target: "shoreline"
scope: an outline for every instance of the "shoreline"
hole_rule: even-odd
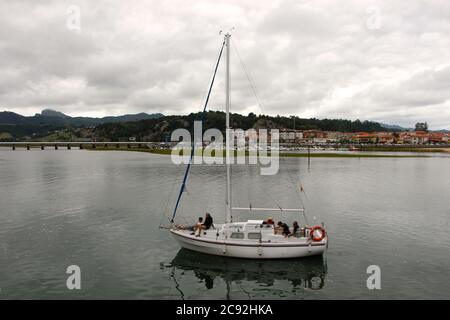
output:
[[[314,152],[309,154],[309,158],[429,158],[433,156],[429,155],[409,155],[375,154],[370,154],[364,153],[360,154],[354,153],[346,153],[324,152]],[[92,151],[120,151],[137,152],[141,152],[162,155],[170,155],[173,150],[167,149],[159,149],[137,148],[108,148],[100,147],[94,148],[90,147],[86,147],[85,150]],[[285,158],[294,157],[308,158],[308,153],[290,153],[280,152],[278,156]],[[245,155],[248,156],[248,152],[245,152]],[[270,153],[267,155],[270,156]]]
[[[427,153],[450,153],[450,147],[446,146],[432,146],[410,147],[388,146],[360,146],[362,147],[358,147],[359,151],[378,152],[413,152],[422,153],[420,152]]]
[[[432,155],[426,155],[431,153],[446,154],[450,154],[450,147],[444,146],[426,146],[411,147],[389,146],[361,146],[355,151],[323,150],[312,149],[309,155],[312,158],[368,158],[414,158],[435,157]],[[171,155],[172,149],[158,149],[160,148],[151,149],[147,147],[141,147],[135,146],[127,147],[122,145],[118,148],[114,146],[110,146],[98,145],[94,147],[85,144],[82,148],[86,150],[103,151],[123,151],[140,152],[164,155]],[[280,151],[279,154],[280,157],[308,157],[307,150],[294,150],[290,152]],[[30,150],[40,149],[42,147],[39,144],[35,143],[29,146]],[[68,147],[58,141],[58,149],[64,150]],[[0,150],[12,147],[7,144],[0,144]],[[55,149],[54,145],[45,145],[45,149]],[[27,146],[15,146],[19,150],[27,149]],[[418,153],[416,154],[394,154],[397,153]],[[249,151],[245,151],[245,156],[249,155]],[[72,146],[73,149],[78,149],[78,146]],[[266,153],[270,157],[270,150]],[[238,152],[243,155],[242,151]]]

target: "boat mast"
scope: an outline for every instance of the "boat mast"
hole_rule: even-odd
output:
[[[183,180],[178,196],[174,210],[172,214],[171,223],[173,223],[182,196],[185,189],[190,167],[195,153],[195,141],[191,148],[191,154],[189,159],[189,163],[187,164]],[[204,105],[201,118],[202,126],[204,125],[205,116],[206,110],[209,100],[214,83],[218,68],[222,55],[225,44],[225,40],[224,40],[221,47],[214,71]]]
[[[228,32],[225,36],[226,54],[226,223],[232,222],[232,214],[231,210],[232,206],[231,181],[231,172],[230,149],[230,128],[230,114],[229,116],[230,108],[230,64],[229,66],[230,58],[230,38],[231,36]]]

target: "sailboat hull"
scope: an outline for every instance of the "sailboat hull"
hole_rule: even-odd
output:
[[[172,234],[182,248],[211,255],[239,258],[258,259],[281,259],[298,258],[318,255],[322,255],[326,251],[327,245],[327,237],[319,242],[295,243],[294,241],[290,243],[248,243],[226,240],[217,240],[191,236],[176,230],[171,230]]]

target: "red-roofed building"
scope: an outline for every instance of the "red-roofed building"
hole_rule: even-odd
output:
[[[438,144],[446,142],[444,138],[444,133],[440,132],[434,132],[429,134],[429,143]]]
[[[377,132],[378,139],[378,143],[383,144],[390,144],[394,143],[394,134],[390,132]]]
[[[326,138],[326,134],[324,131],[318,130],[306,130],[304,131],[303,132],[303,138],[309,139],[316,138]]]
[[[357,143],[377,143],[378,139],[378,137],[376,133],[358,132],[356,135],[352,136],[351,141]]]
[[[411,139],[411,143],[414,144],[424,144],[428,143],[429,139],[429,134],[425,131],[416,131],[412,133]]]

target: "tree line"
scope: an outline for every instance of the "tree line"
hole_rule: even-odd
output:
[[[258,115],[251,113],[244,115],[234,113],[230,115],[231,127],[246,130],[252,128],[259,129],[263,128],[270,129],[320,130],[325,131],[356,132],[363,131],[367,132],[382,131],[390,131],[376,122],[368,121],[337,119],[319,119],[313,118],[309,119],[294,117]],[[160,118],[129,122],[113,123],[107,123],[96,126],[94,130],[94,135],[97,140],[123,141],[135,136],[137,141],[168,141],[170,135],[175,129],[184,128],[193,133],[193,124],[195,120],[201,120],[202,112],[181,116],[165,116]],[[224,132],[225,130],[225,113],[220,111],[207,111],[205,116],[203,129],[216,128]]]

